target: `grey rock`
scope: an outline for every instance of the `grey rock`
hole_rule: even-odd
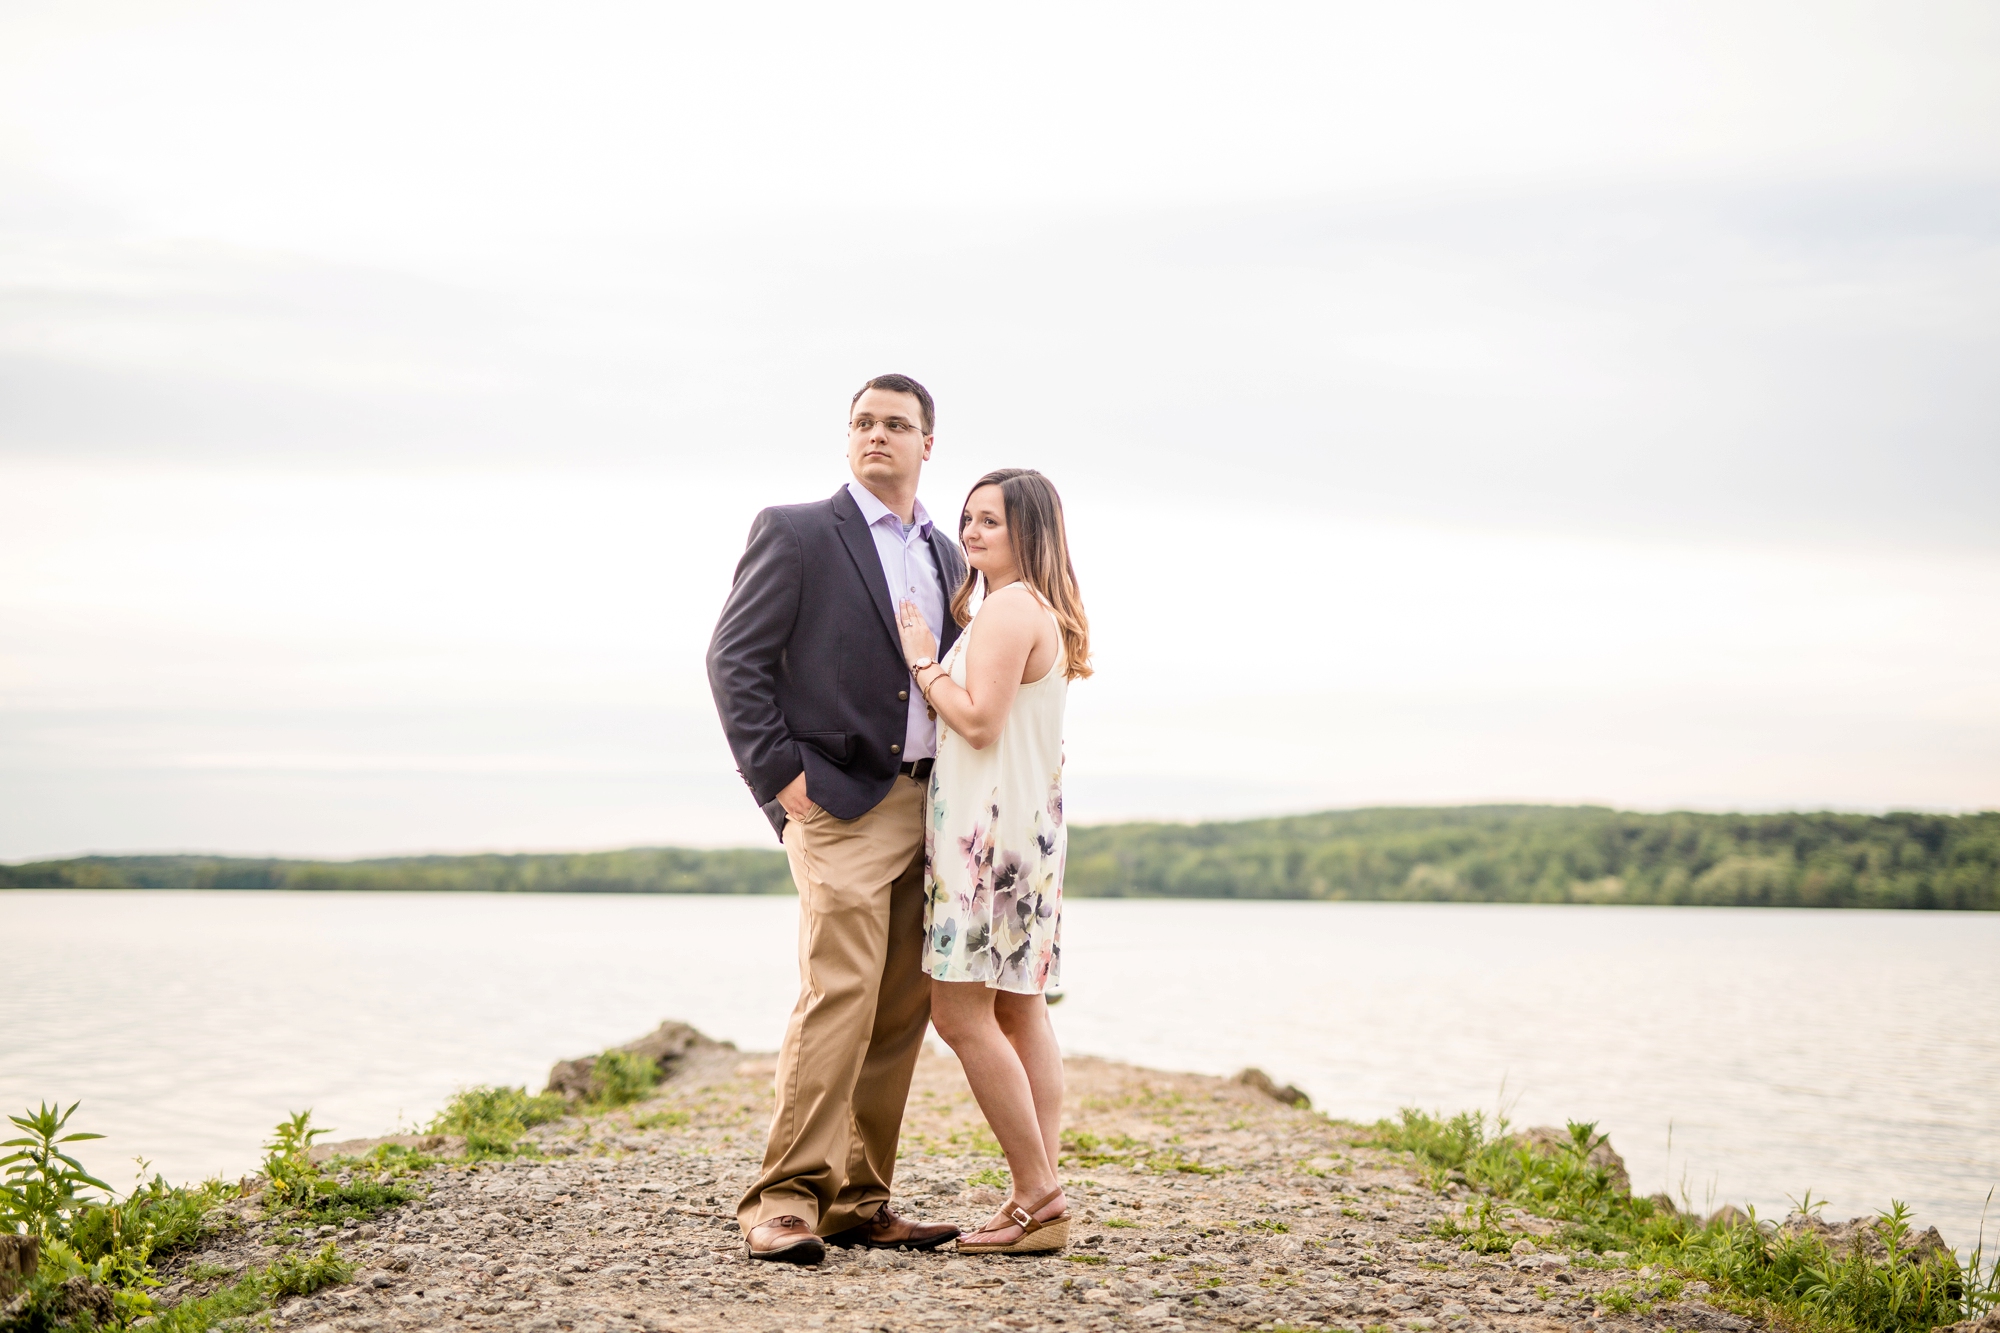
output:
[[[1303,1109],[1309,1108],[1311,1104],[1310,1097],[1294,1085],[1278,1086],[1270,1076],[1260,1069],[1250,1066],[1242,1070],[1234,1078],[1234,1082],[1254,1089],[1275,1100]]]
[[[1878,1218],[1856,1218],[1829,1224],[1816,1215],[1794,1213],[1780,1227],[1781,1234],[1812,1235],[1822,1240],[1834,1254],[1846,1258],[1857,1249],[1869,1258],[1879,1261],[1887,1258],[1886,1222]],[[1952,1253],[1934,1226],[1922,1232],[1906,1234],[1897,1247],[1903,1255],[1922,1261]]]
[[[2000,1306],[1987,1311],[1978,1318],[1961,1321],[1935,1330],[1935,1333],[2000,1333]]]
[[[674,1076],[676,1068],[691,1051],[706,1049],[733,1049],[733,1043],[715,1042],[688,1024],[667,1020],[646,1036],[612,1049],[625,1053],[641,1055],[653,1060],[660,1069],[662,1081]],[[560,1062],[552,1067],[546,1090],[574,1099],[587,1099],[591,1092],[591,1076],[598,1056],[590,1055]]]

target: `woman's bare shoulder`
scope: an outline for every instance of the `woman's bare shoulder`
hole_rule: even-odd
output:
[[[1032,623],[1035,617],[1046,617],[1046,612],[1036,594],[1024,584],[1013,583],[986,596],[978,613],[983,617],[990,615],[997,621],[1012,625],[1026,625]]]
[[[1032,641],[1039,633],[1040,625],[1048,621],[1048,616],[1032,591],[1019,584],[1011,584],[986,596],[979,609],[977,618],[982,628],[999,637]]]

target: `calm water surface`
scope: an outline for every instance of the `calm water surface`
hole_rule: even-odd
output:
[[[1986,1193],[2000,1175],[2000,915],[1504,906],[1095,901],[1070,903],[1065,917],[1066,1001],[1053,1012],[1066,1051],[1223,1074],[1253,1063],[1302,1086],[1330,1114],[1370,1120],[1401,1107],[1507,1109],[1518,1124],[1596,1119],[1627,1159],[1637,1188],[1780,1211],[1809,1186],[1839,1217],[1903,1199],[1961,1249],[1975,1238]],[[109,1134],[84,1160],[117,1184],[141,1154],[174,1179],[244,1172],[279,1116],[306,1106],[343,1136],[379,1133],[430,1115],[455,1086],[486,1081],[540,1086],[552,1061],[623,1041],[672,1016],[750,1049],[774,1049],[794,995],[792,898],[17,892],[0,893],[0,1108],[82,1098],[78,1122]]]

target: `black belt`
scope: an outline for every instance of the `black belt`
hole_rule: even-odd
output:
[[[928,780],[934,764],[934,758],[927,757],[918,760],[901,764],[898,770],[901,774],[919,782]]]

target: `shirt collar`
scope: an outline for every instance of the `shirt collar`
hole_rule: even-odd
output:
[[[867,524],[872,527],[888,517],[896,526],[897,532],[901,532],[901,520],[877,497],[858,481],[850,480],[846,487],[859,508]],[[920,499],[914,503],[913,513],[915,527],[926,540],[930,537],[933,524]]]

